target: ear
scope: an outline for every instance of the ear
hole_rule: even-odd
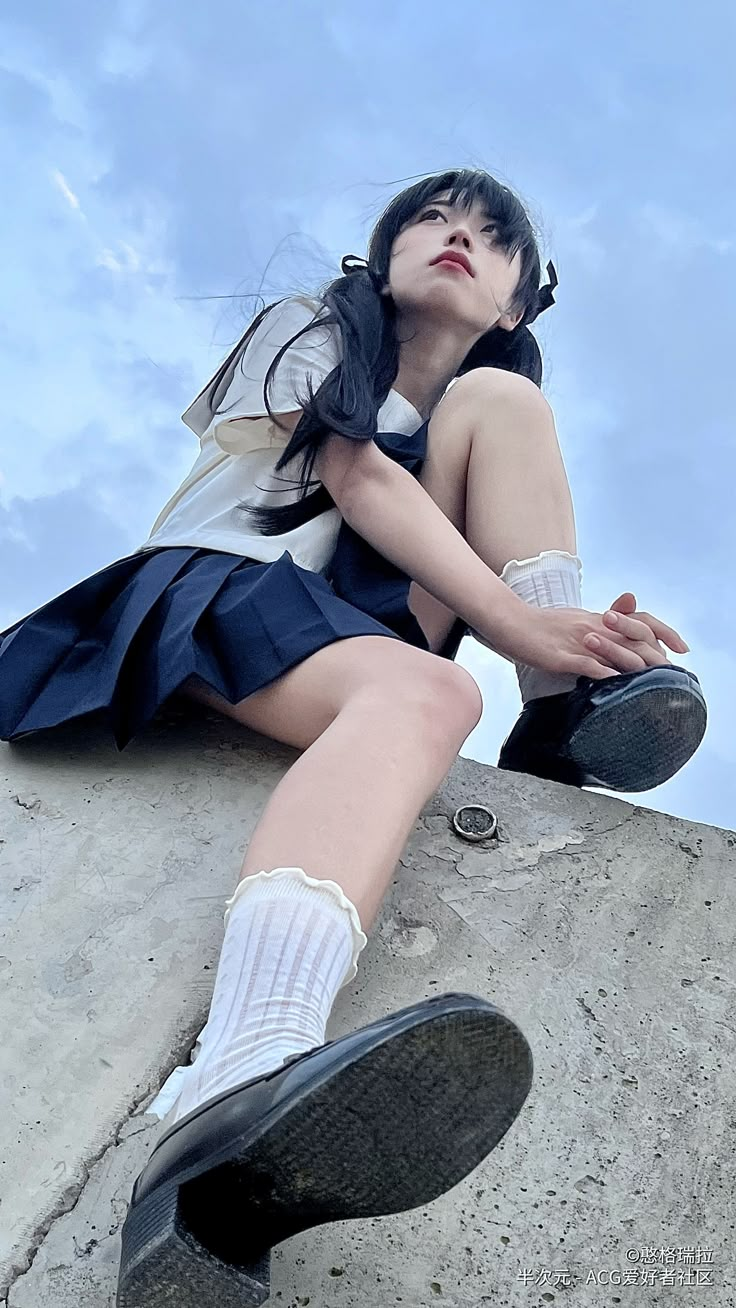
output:
[[[523,316],[523,310],[519,310],[518,312],[501,314],[496,326],[507,331],[513,331],[519,324]]]

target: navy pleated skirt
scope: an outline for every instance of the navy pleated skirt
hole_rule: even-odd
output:
[[[288,552],[270,564],[223,552],[187,547],[167,547],[140,552],[115,562],[54,599],[0,635],[0,739],[12,740],[91,714],[104,714],[120,750],[150,721],[161,705],[195,675],[232,703],[238,703],[331,642],[360,635],[384,635],[427,649],[426,636],[407,606],[410,579],[343,523],[327,577],[298,567]],[[417,476],[426,454],[426,423],[411,436],[383,432],[376,440],[383,451]],[[458,620],[441,654],[453,660],[467,626]]]

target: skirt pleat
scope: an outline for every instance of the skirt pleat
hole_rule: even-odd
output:
[[[235,705],[331,642],[362,635],[383,635],[428,649],[426,636],[407,607],[410,580],[343,523],[327,576],[298,567],[288,552],[270,564],[223,552],[175,546],[142,551],[118,561],[66,591],[0,635],[0,739],[13,740],[94,713],[103,713],[120,750],[150,721],[162,704],[194,676]],[[427,425],[412,437],[384,434],[378,440],[386,452],[416,474],[423,461]],[[459,622],[442,655],[453,658],[466,627]]]

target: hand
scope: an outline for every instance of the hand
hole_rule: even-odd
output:
[[[684,654],[690,652],[688,646],[679,634],[665,623],[646,612],[636,611],[636,597],[630,592],[625,592],[614,601],[609,612],[631,616],[645,623],[649,626],[655,637],[662,641],[674,652]],[[607,625],[615,630],[619,624],[608,621]],[[604,620],[609,617],[606,613]]]
[[[520,613],[521,620],[505,639],[503,650],[495,641],[493,647],[514,660],[552,672],[600,679],[669,663],[651,624],[639,616],[635,618],[617,608],[604,615],[575,608],[538,608],[527,606]],[[659,631],[684,644],[674,632],[656,619],[651,619]],[[628,598],[620,597],[622,603]]]

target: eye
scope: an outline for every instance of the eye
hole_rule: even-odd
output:
[[[426,218],[439,216],[446,220],[444,214],[439,209],[431,208],[424,211],[421,215],[419,221],[424,221]]]

